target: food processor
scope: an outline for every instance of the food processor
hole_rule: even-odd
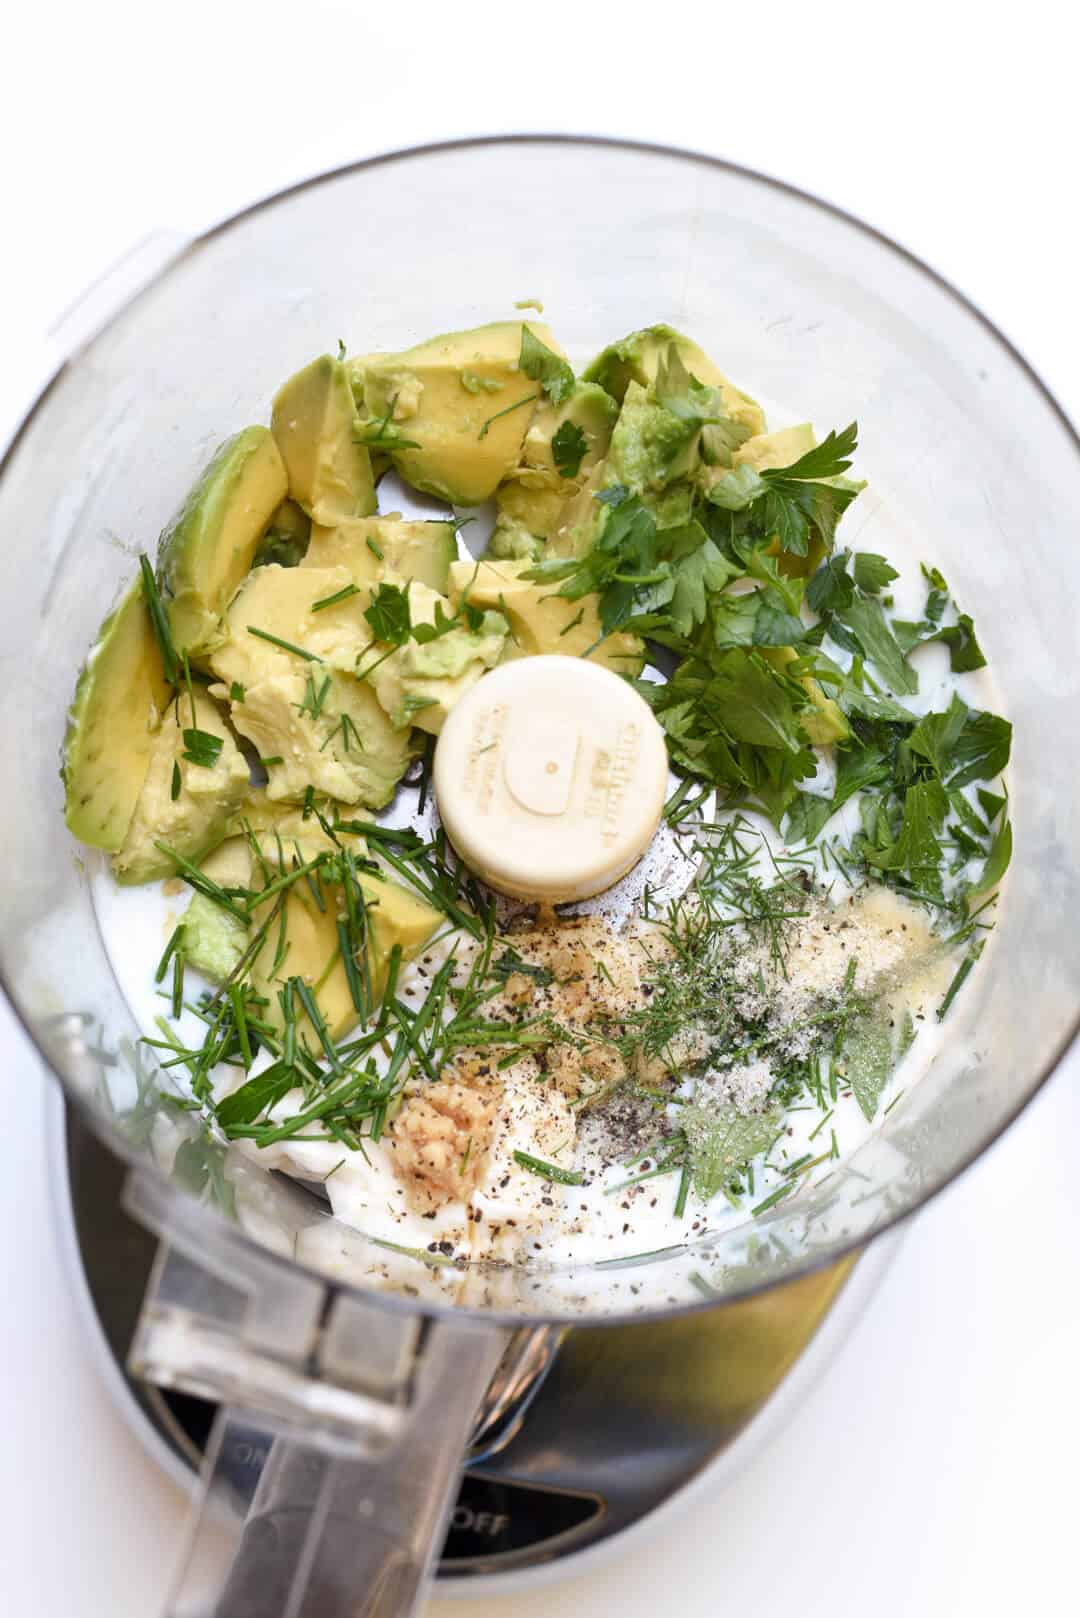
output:
[[[886,1235],[992,1143],[1052,1070],[1076,1032],[1080,989],[1074,922],[1080,861],[1075,634],[1080,597],[1066,524],[1080,469],[1075,435],[1036,377],[988,322],[922,265],[866,227],[802,194],[732,166],[677,151],[588,139],[525,137],[464,142],[394,154],[320,178],[261,204],[194,241],[154,237],[93,291],[59,335],[65,361],[23,425],[0,471],[5,540],[0,723],[7,772],[0,817],[6,854],[0,960],[5,988],[68,1101],[66,1166],[80,1259],[108,1336],[159,1427],[203,1470],[202,1492],[187,1554],[165,1611],[219,1618],[408,1614],[450,1528],[440,1571],[456,1581],[576,1553],[647,1515],[725,1449],[791,1370],[838,1298],[840,1315]],[[922,1079],[834,1175],[758,1218],[684,1246],[590,1267],[459,1267],[429,1254],[392,1253],[336,1222],[311,1190],[198,1138],[145,1047],[109,966],[90,895],[94,859],[67,836],[56,760],[75,676],[103,614],[224,434],[265,416],[276,381],[343,337],[352,347],[400,349],[432,328],[472,326],[538,298],[575,362],[606,338],[660,319],[691,333],[733,378],[826,424],[860,423],[860,471],[888,497],[844,531],[861,548],[876,550],[880,509],[940,568],[976,623],[1016,736],[1010,780],[1017,852],[989,947],[950,1016],[950,1033]],[[224,1535],[228,1549],[216,1591],[206,1593],[203,1553]]]

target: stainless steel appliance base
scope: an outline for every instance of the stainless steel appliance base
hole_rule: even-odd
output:
[[[586,1552],[647,1518],[702,1476],[730,1475],[783,1421],[822,1371],[873,1292],[894,1248],[880,1242],[857,1263],[815,1275],[758,1298],[685,1319],[623,1327],[584,1326],[571,1331],[517,1433],[499,1454],[464,1475],[439,1566],[443,1592],[474,1577],[518,1573]],[[120,1201],[125,1169],[58,1098],[50,1108],[51,1147],[63,1244],[94,1335],[107,1352],[109,1379],[141,1438],[180,1483],[193,1488],[216,1412],[211,1403],[144,1384],[128,1375],[125,1363],[156,1248],[154,1238],[125,1214]],[[249,1475],[264,1457],[238,1449],[233,1463]]]

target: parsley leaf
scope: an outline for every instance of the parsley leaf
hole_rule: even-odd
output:
[[[915,889],[939,896],[942,890],[941,868],[942,854],[939,836],[949,809],[948,797],[940,781],[932,779],[911,785],[904,796],[901,828],[895,840],[883,846],[864,848],[864,857],[869,864],[880,870],[907,876]]]
[[[952,763],[959,767],[948,783],[952,791],[976,781],[994,779],[1005,770],[1010,756],[1012,728],[1011,723],[1000,716],[985,712],[969,712],[964,725],[952,751]]]
[[[844,549],[826,558],[811,578],[806,589],[806,602],[817,615],[841,611],[851,604],[854,598],[854,584],[846,568],[851,554]]]
[[[223,737],[195,728],[187,728],[182,731],[182,736],[185,746],[181,756],[186,761],[205,768],[213,768],[219,758],[223,745]]]
[[[971,672],[986,666],[987,661],[977,640],[972,619],[968,614],[959,614],[957,623],[939,629],[935,635],[926,636],[927,640],[944,642],[949,648],[951,669],[953,673]]]
[[[840,434],[831,431],[821,444],[787,467],[766,469],[759,473],[744,465],[734,469],[706,490],[706,501],[730,513],[729,539],[734,550],[743,558],[775,539],[786,552],[801,556],[808,555],[811,536],[815,536],[827,549],[831,548],[839,520],[863,485],[850,483],[832,484],[820,480],[838,476],[850,466],[857,442],[857,426],[853,423]]]
[[[551,401],[556,405],[560,404],[572,393],[575,386],[574,374],[568,363],[550,349],[534,335],[528,325],[523,324],[519,362],[519,369],[531,379],[538,382]]]
[[[483,614],[465,602],[462,609],[450,616],[446,616],[441,600],[436,602],[434,622],[428,623],[420,623],[412,625],[412,637],[420,644],[428,644],[462,626],[462,610],[470,614],[479,614],[482,625]],[[470,627],[476,628],[480,627],[470,621]]]
[[[861,590],[870,595],[877,595],[900,575],[882,556],[872,553],[856,553],[854,557],[853,570],[855,582]]]
[[[880,602],[872,598],[857,595],[847,606],[835,611],[835,617],[853,634],[865,658],[878,668],[890,689],[902,695],[915,694],[918,689],[918,677],[908,663],[886,619]]]
[[[588,453],[588,440],[580,426],[569,420],[562,422],[552,438],[552,452],[554,461],[561,477],[568,479],[576,477],[579,473],[584,456]]]
[[[396,585],[383,583],[378,586],[364,615],[376,640],[396,646],[402,645],[409,639],[411,630],[411,617],[407,591]]]
[[[766,481],[788,479],[821,479],[843,475],[849,470],[857,447],[857,424],[853,422],[839,433],[831,430],[823,441],[786,468],[763,472]]]
[[[945,779],[950,769],[955,747],[964,729],[969,709],[955,693],[948,709],[945,713],[932,713],[921,719],[912,731],[907,741],[907,749],[925,759],[939,778]]]
[[[1005,819],[996,833],[987,857],[983,870],[970,891],[969,898],[973,898],[989,891],[1000,883],[1006,872],[1011,861],[1013,842],[1011,823]]]

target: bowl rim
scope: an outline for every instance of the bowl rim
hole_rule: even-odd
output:
[[[462,136],[381,151],[310,175],[261,197],[190,237],[103,320],[72,354],[62,358],[31,400],[0,456],[0,482],[35,418],[82,348],[129,313],[132,307],[200,248],[252,216],[304,192],[343,177],[410,160],[482,148],[545,145],[589,147],[675,160],[723,172],[803,203],[851,227],[920,274],[974,321],[1019,369],[1047,405],[1080,457],[1080,434],[1058,399],[1017,345],[949,279],[877,226],[871,225],[855,213],[804,188],[748,166],[689,147],[615,135],[539,130]],[[1080,1045],[1080,1004],[1050,1057],[1041,1067],[1031,1087],[979,1145],[965,1152],[951,1172],[910,1208],[890,1215],[869,1235],[842,1241],[826,1255],[811,1256],[781,1277],[765,1278],[735,1292],[642,1311],[528,1313],[451,1304],[434,1299],[411,1300],[396,1292],[371,1289],[286,1258],[254,1240],[241,1226],[210,1211],[237,1240],[257,1253],[264,1262],[316,1278],[330,1290],[343,1290],[394,1313],[515,1328],[545,1326],[625,1327],[686,1318],[756,1298],[858,1257],[863,1249],[902,1226],[950,1188],[997,1143],[1042,1091],[1070,1051]],[[144,1160],[104,1130],[96,1110],[55,1071],[0,968],[0,990],[47,1071],[59,1083],[65,1103],[75,1107],[94,1134],[138,1172],[147,1172]],[[89,287],[108,277],[108,268]]]

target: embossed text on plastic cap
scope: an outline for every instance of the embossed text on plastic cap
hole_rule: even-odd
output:
[[[517,659],[486,675],[450,713],[439,737],[434,760],[434,784],[439,810],[449,838],[466,862],[495,889],[517,897],[554,903],[588,897],[609,888],[635,864],[658,829],[667,787],[667,753],[662,731],[644,700],[625,681],[604,667],[574,657],[540,656]]]

